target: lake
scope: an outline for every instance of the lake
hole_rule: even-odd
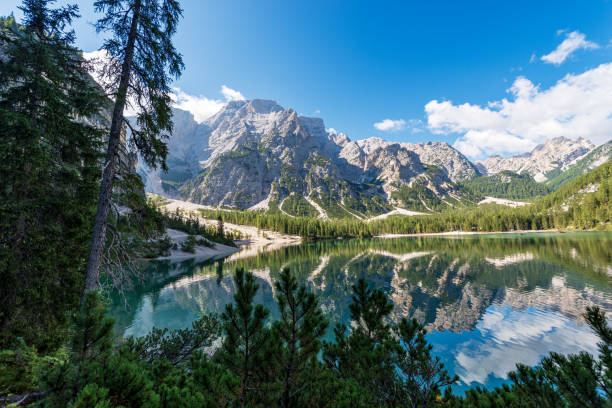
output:
[[[513,370],[517,361],[532,366],[550,352],[573,353],[580,351],[597,352],[597,338],[583,321],[582,314],[587,305],[596,304],[612,316],[612,233],[604,232],[583,233],[496,234],[450,237],[419,237],[388,239],[357,239],[310,242],[250,257],[238,253],[224,260],[212,262],[151,262],[147,267],[144,280],[123,297],[112,296],[111,313],[116,320],[116,337],[145,335],[152,327],[185,328],[205,312],[220,313],[234,294],[232,275],[235,268],[242,267],[254,273],[260,286],[256,299],[277,315],[272,286],[282,267],[289,267],[318,297],[321,306],[331,323],[348,321],[352,285],[360,278],[388,293],[395,306],[392,315],[393,320],[415,317],[427,327],[429,340],[451,374],[458,374],[462,380],[453,390],[460,392],[469,386],[480,385],[494,387],[507,381],[507,372]]]

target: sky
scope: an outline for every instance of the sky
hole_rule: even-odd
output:
[[[228,100],[261,98],[274,100],[286,108],[293,108],[301,115],[323,118],[327,128],[346,133],[352,139],[375,137],[404,142],[446,141],[473,160],[496,154],[507,156],[522,153],[551,138],[565,136],[574,139],[584,137],[598,145],[612,138],[612,2],[603,0],[553,1],[400,1],[396,2],[322,1],[216,1],[182,0],[183,16],[175,40],[176,47],[183,56],[185,67],[183,74],[174,84],[177,106],[192,111],[199,122],[211,115]],[[97,18],[91,2],[77,1],[83,17],[75,23],[77,46],[88,53],[100,47],[103,37],[95,33],[92,24]],[[18,0],[3,0],[0,5],[0,15],[14,14],[19,19]]]

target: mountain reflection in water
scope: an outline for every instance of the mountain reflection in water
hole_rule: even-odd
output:
[[[592,233],[480,235],[476,236],[322,241],[302,244],[248,258],[202,263],[187,261],[178,263],[154,262],[147,267],[145,282],[141,282],[124,298],[114,295],[111,313],[116,319],[116,336],[143,336],[153,327],[184,328],[204,312],[220,313],[235,293],[231,274],[239,266],[254,273],[260,286],[256,301],[271,310],[272,317],[278,317],[272,284],[283,267],[288,267],[317,294],[321,306],[331,323],[348,321],[352,285],[361,277],[371,285],[387,292],[395,305],[391,318],[395,320],[414,317],[426,325],[429,332],[428,339],[449,370],[461,376],[460,390],[469,385],[481,384],[490,387],[503,383],[518,361],[532,366],[551,351],[570,353],[585,350],[595,354],[597,340],[581,317],[585,307],[594,303],[612,315],[612,233]]]

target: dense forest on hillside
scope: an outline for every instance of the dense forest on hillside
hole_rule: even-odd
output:
[[[610,187],[612,183],[612,160],[528,206],[513,208],[491,204],[434,214],[418,216],[394,216],[369,222],[355,219],[340,219],[325,221],[310,217],[288,217],[282,214],[268,214],[252,211],[200,210],[204,217],[215,219],[219,217],[230,223],[252,225],[262,229],[267,229],[309,238],[364,237],[387,234],[432,233],[455,231],[491,232],[496,231],[562,229],[566,228],[579,229],[609,228],[612,206]]]
[[[553,191],[553,189],[545,184],[536,182],[528,173],[519,174],[509,171],[502,171],[494,175],[477,177],[460,184],[475,195],[509,199],[530,199],[543,196]]]
[[[612,141],[609,142],[597,147],[564,171],[559,170],[552,173],[547,174],[549,179],[545,184],[554,191],[581,176],[589,172],[597,162],[601,163],[602,158],[605,161],[612,158]]]

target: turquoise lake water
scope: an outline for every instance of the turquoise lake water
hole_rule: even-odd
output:
[[[111,311],[116,320],[116,337],[145,335],[152,327],[185,328],[204,312],[220,313],[234,294],[232,275],[236,267],[243,267],[256,275],[260,288],[255,300],[270,309],[273,317],[277,314],[272,285],[282,267],[289,267],[318,297],[322,308],[331,322],[348,322],[352,285],[360,278],[388,293],[395,306],[391,318],[396,321],[403,317],[415,317],[428,328],[428,339],[451,373],[459,375],[462,381],[455,387],[456,393],[473,385],[495,386],[507,381],[507,374],[518,362],[533,365],[550,352],[573,353],[584,350],[593,353],[597,351],[597,340],[581,317],[587,305],[596,304],[612,316],[612,233],[592,233],[479,235],[475,236],[321,241],[306,243],[250,257],[238,253],[224,260],[204,262],[189,260],[181,262],[150,262],[145,271],[146,279],[123,297],[114,296]]]

